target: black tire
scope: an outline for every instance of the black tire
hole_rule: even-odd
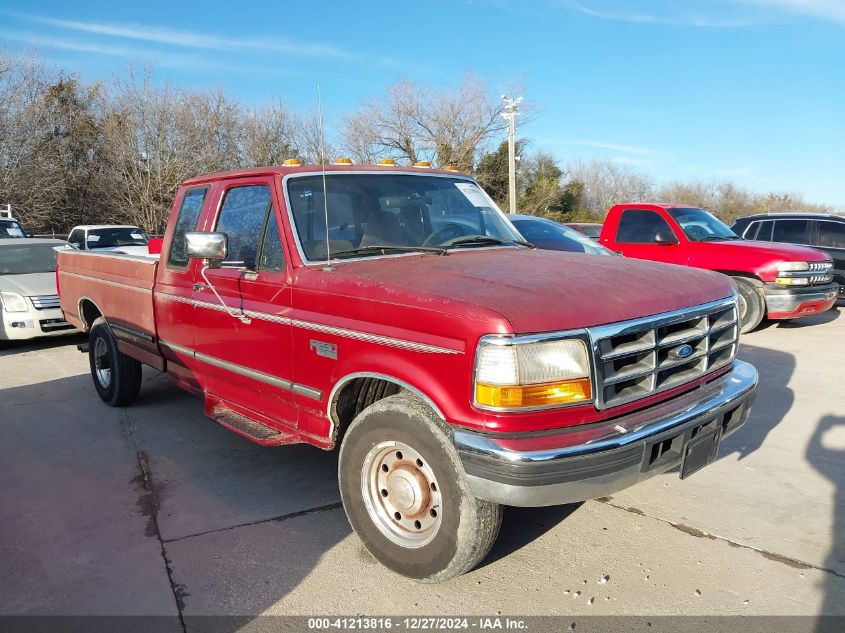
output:
[[[128,405],[138,398],[142,376],[142,367],[140,362],[118,351],[117,342],[104,318],[100,317],[95,320],[90,330],[89,339],[89,363],[92,377],[96,391],[104,402],[115,407]],[[109,370],[107,379],[103,372],[97,370]]]
[[[758,281],[742,277],[732,277],[737,285],[740,300],[739,305],[741,332],[746,333],[752,331],[760,324],[766,313],[765,301],[762,294],[762,284]]]
[[[349,426],[341,446],[338,472],[341,497],[348,520],[370,553],[385,566],[400,574],[420,581],[435,582],[444,581],[469,571],[486,556],[496,539],[501,523],[502,509],[500,505],[474,497],[468,487],[462,465],[450,438],[448,429],[426,405],[410,394],[402,393],[381,400],[363,410]],[[410,547],[397,542],[386,535],[384,523],[379,524],[379,511],[368,509],[368,494],[364,486],[370,479],[366,472],[380,472],[387,464],[371,469],[373,451],[383,450],[385,444],[400,443],[412,448],[420,460],[414,462],[431,474],[436,495],[432,494],[430,510],[423,509],[422,514],[428,516],[435,510],[437,528],[432,530],[427,542]],[[404,455],[385,457],[393,460],[389,477],[401,469]],[[419,536],[408,529],[409,538]],[[386,488],[380,491],[387,501]],[[419,490],[429,490],[424,485]]]

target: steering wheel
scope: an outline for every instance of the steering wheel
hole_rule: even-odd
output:
[[[709,233],[705,229],[700,226],[696,225],[688,225],[685,230],[688,236],[693,239],[698,239],[709,236]]]
[[[449,222],[433,233],[423,242],[423,246],[441,245],[443,242],[463,236],[466,234],[463,227],[459,224],[454,222]]]

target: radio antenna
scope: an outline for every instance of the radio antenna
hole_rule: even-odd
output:
[[[319,148],[322,173],[324,212],[326,239],[326,265],[323,269],[329,271],[333,270],[330,264],[331,258],[329,232],[328,205],[326,179],[326,168],[323,113],[322,110],[320,87],[318,83],[317,88],[317,94],[320,140]]]

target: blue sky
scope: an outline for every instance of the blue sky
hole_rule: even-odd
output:
[[[579,158],[601,157],[632,165],[660,182],[673,179],[729,179],[757,191],[782,190],[801,192],[810,200],[845,207],[845,0],[494,0],[401,2],[333,1],[167,2],[19,2],[0,0],[0,46],[12,52],[35,49],[50,63],[93,80],[122,74],[130,63],[138,67],[152,63],[156,79],[196,88],[221,87],[250,105],[279,99],[299,110],[314,109],[318,82],[329,126],[363,99],[378,97],[386,85],[402,77],[429,84],[456,85],[468,71],[488,80],[494,95],[515,87],[536,110],[535,119],[520,130],[535,146],[552,152],[562,163]]]

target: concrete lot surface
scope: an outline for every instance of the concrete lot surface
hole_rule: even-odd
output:
[[[499,543],[479,569],[443,585],[421,585],[393,575],[370,558],[348,526],[336,488],[336,456],[308,446],[261,448],[203,418],[201,401],[180,391],[165,377],[147,372],[140,401],[128,409],[111,409],[96,398],[86,363],[73,338],[7,346],[0,353],[0,614],[239,614],[597,614],[845,614],[845,314],[833,311],[800,321],[766,327],[744,337],[740,356],[759,367],[761,387],[750,423],[723,444],[719,461],[684,482],[673,471],[604,500],[556,508],[507,510]]]

